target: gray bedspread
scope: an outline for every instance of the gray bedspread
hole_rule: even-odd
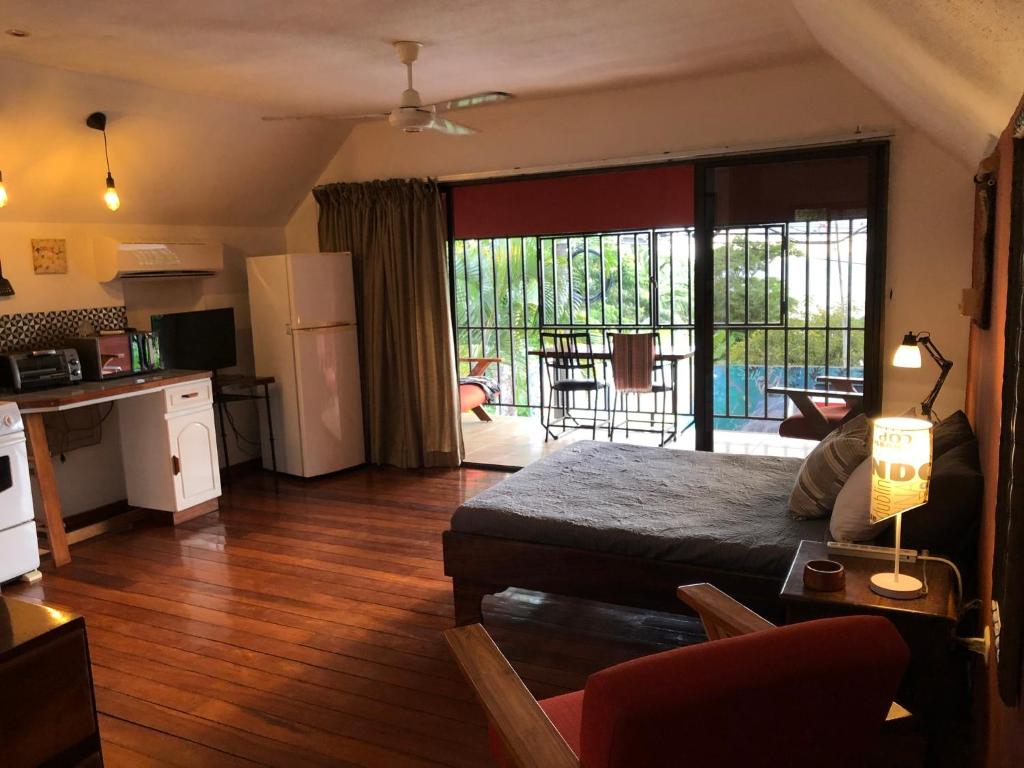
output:
[[[824,540],[827,526],[826,520],[800,521],[792,519],[786,506],[801,460],[795,459],[720,454],[582,441],[563,449],[531,465],[465,502],[452,516],[453,531],[670,561],[775,577],[784,576],[800,539]]]

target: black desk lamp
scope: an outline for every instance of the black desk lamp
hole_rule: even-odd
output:
[[[920,368],[922,364],[920,347],[924,347],[940,369],[940,374],[935,384],[921,405],[922,415],[932,420],[932,407],[947,376],[954,364],[942,355],[932,341],[929,332],[916,333],[908,332],[894,354],[893,363],[894,367],[911,368]]]

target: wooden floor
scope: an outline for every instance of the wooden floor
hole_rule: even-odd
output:
[[[488,766],[484,718],[448,656],[439,631],[452,625],[449,582],[442,573],[440,535],[459,502],[503,478],[502,473],[468,469],[423,473],[370,468],[311,482],[282,481],[277,495],[265,474],[239,477],[223,499],[222,509],[174,529],[150,525],[73,546],[73,563],[57,571],[45,567],[42,583],[4,589],[7,595],[65,606],[86,616],[107,766]],[[698,640],[701,632],[690,619],[512,591],[485,601],[486,624],[537,696],[546,696],[580,687],[589,672],[624,659]]]

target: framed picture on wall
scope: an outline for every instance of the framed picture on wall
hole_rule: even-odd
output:
[[[34,274],[67,274],[66,240],[62,239],[47,238],[45,239],[31,239],[31,246]]]

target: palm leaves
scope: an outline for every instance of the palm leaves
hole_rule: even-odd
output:
[[[517,237],[454,241],[454,305],[459,356],[486,355],[505,359],[496,375],[502,388],[502,402],[519,406],[523,416],[539,401],[540,372],[537,358],[527,357],[527,350],[538,348],[540,327],[587,327],[601,334],[603,328],[633,326],[675,328],[687,338],[693,322],[693,229],[682,229],[545,237]],[[716,413],[725,414],[724,372],[742,384],[729,403],[739,397],[743,412],[760,407],[768,381],[811,382],[809,371],[863,366],[864,349],[864,282],[853,253],[863,246],[867,226],[863,219],[720,229],[715,234],[713,258],[715,335],[712,355],[716,369]],[[823,296],[823,274],[830,275],[828,297]]]

